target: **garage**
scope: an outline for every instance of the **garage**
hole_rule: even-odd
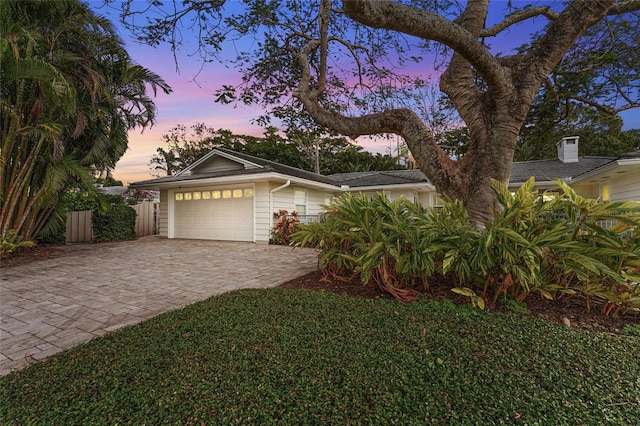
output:
[[[238,186],[199,190],[178,190],[173,195],[173,238],[239,241],[254,241],[254,191],[252,187],[244,187]]]

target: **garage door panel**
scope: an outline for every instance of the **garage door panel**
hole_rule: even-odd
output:
[[[211,189],[211,194],[218,190],[221,198],[216,198],[213,194],[210,199],[195,193],[190,196],[177,193],[174,197],[174,238],[183,238],[244,241],[253,241],[253,192],[251,188],[239,187],[230,189]]]

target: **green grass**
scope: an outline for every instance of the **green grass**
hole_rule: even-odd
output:
[[[448,303],[420,302],[402,305],[394,301],[357,299],[322,292],[275,289],[234,292],[210,299],[99,338],[0,379],[0,420],[5,424],[277,424],[520,424],[524,425],[601,424],[635,425],[640,423],[640,338],[618,337],[565,328],[533,318],[521,318],[512,314],[494,314]]]

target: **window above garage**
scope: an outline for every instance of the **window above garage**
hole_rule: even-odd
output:
[[[174,201],[188,201],[211,200],[238,198],[253,198],[253,188],[233,188],[231,189],[204,191],[186,191],[176,192],[174,196]]]

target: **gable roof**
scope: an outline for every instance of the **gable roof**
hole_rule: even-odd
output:
[[[170,176],[137,182],[131,184],[132,187],[145,187],[157,185],[216,178],[249,175],[258,175],[266,173],[276,173],[320,183],[335,186],[336,182],[326,176],[252,156],[224,148],[215,148],[197,161],[174,176]],[[200,172],[195,172],[209,161],[213,161],[216,156],[219,156],[237,163],[244,167],[228,169]]]
[[[430,183],[427,177],[419,170],[394,170],[390,171],[371,171],[363,172],[341,173],[328,176],[339,184],[351,187],[359,187],[380,186],[410,184]]]
[[[147,187],[182,182],[216,178],[274,173],[333,186],[337,189],[343,186],[358,188],[406,185],[432,185],[427,177],[419,170],[401,170],[342,173],[326,176],[224,148],[214,148],[211,152],[176,175],[133,183],[131,187]],[[511,184],[521,184],[533,176],[538,183],[549,182],[559,178],[565,180],[574,179],[621,160],[636,161],[640,156],[637,151],[617,157],[597,157],[593,156],[579,157],[579,162],[564,163],[557,159],[519,162],[513,163],[510,179]],[[217,156],[234,162],[239,166],[235,168],[218,169],[209,171],[204,166],[209,162],[214,161]]]
[[[580,157],[578,162],[572,163],[564,163],[557,159],[520,162],[513,163],[510,179],[510,184],[521,184],[533,176],[537,182],[549,182],[558,178],[563,179],[574,178],[617,160],[613,157]],[[403,184],[430,183],[429,179],[419,170],[398,170],[394,171],[379,171],[344,173],[328,176],[342,185],[347,185],[351,187],[374,187]]]
[[[616,157],[579,157],[578,162],[564,163],[557,159],[545,160],[538,160],[513,163],[510,178],[510,184],[516,184],[523,183],[533,176],[536,182],[549,182],[558,179],[567,179],[574,178],[616,160]]]

